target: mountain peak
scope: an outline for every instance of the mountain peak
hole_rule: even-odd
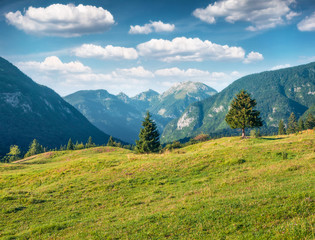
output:
[[[151,89],[150,89],[146,91],[138,94],[134,97],[132,98],[134,99],[144,101],[151,101],[158,96],[159,96],[159,93]]]

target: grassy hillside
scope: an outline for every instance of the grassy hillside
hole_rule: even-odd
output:
[[[102,147],[77,151],[51,152],[32,157],[23,162],[0,165],[0,238],[5,239],[193,239],[314,239],[315,209],[314,173],[315,153],[315,131],[309,131],[302,134],[296,135],[242,140],[238,137],[217,139],[158,155],[137,155],[128,150],[106,147]]]

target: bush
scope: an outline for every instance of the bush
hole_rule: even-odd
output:
[[[250,131],[250,136],[253,138],[257,138],[261,137],[260,131],[258,128],[257,130],[255,129]]]
[[[177,141],[172,142],[174,143],[168,144],[164,147],[164,150],[168,150],[177,149],[183,147],[181,143]]]
[[[201,142],[206,141],[210,139],[210,136],[207,134],[200,134],[193,138],[194,140],[199,141]]]

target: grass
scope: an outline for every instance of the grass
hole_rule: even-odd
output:
[[[108,147],[101,147],[83,150],[45,153],[18,163],[0,164],[0,239],[7,239],[311,239],[315,238],[314,227],[315,197],[314,184],[315,138],[314,130],[297,135],[242,140],[238,137],[217,139],[160,154],[138,155],[128,150]]]

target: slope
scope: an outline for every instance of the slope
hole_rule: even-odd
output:
[[[221,92],[203,101],[194,103],[187,108],[180,118],[171,122],[166,126],[162,135],[162,142],[168,142],[191,137],[202,132],[207,133],[214,133],[224,131],[229,128],[224,119],[231,101],[238,92],[243,89],[247,90],[257,101],[257,108],[261,113],[262,118],[265,123],[265,128],[276,128],[280,119],[287,120],[291,112],[295,113],[299,118],[304,112],[308,110],[315,101],[315,63],[311,63],[304,65],[289,68],[249,75],[235,81]]]
[[[52,90],[33,81],[5,59],[0,58],[0,151],[0,155],[3,155],[9,151],[9,146],[15,144],[26,150],[31,141],[35,138],[44,146],[51,148],[60,147],[61,144],[66,144],[69,138],[80,141],[86,142],[90,135],[96,143],[106,143],[108,136],[90,123],[84,116]]]
[[[0,237],[7,239],[167,239],[314,239],[312,228],[315,222],[313,214],[315,210],[314,204],[315,194],[313,186],[314,174],[315,146],[314,131],[309,131],[299,135],[283,136],[242,140],[238,137],[217,139],[158,155],[137,155],[127,150],[107,147],[83,150],[45,153],[16,164],[0,164],[0,202],[2,210],[0,214]]]
[[[112,95],[105,90],[87,90],[83,91],[79,91],[63,98],[71,104],[92,122],[97,127],[110,135],[111,135],[128,142],[133,143],[138,136],[141,125],[142,117],[142,113],[136,108],[137,104],[130,103],[130,99],[125,95],[120,94],[119,96]]]

